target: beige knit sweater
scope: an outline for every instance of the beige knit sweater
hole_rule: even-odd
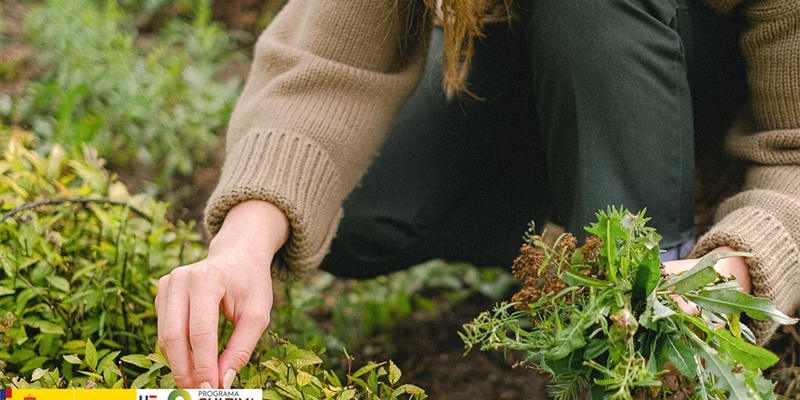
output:
[[[406,27],[416,21],[413,12],[406,12],[414,0],[292,0],[258,40],[252,71],[230,122],[227,139],[227,156],[219,184],[209,201],[206,216],[207,229],[216,234],[228,210],[243,200],[262,199],[278,205],[291,220],[290,239],[275,258],[273,270],[277,278],[294,279],[321,263],[341,217],[341,203],[370,165],[397,111],[418,83],[422,72],[427,39],[424,34],[405,35]],[[748,65],[753,109],[732,128],[727,145],[733,154],[751,163],[744,191],[724,203],[719,210],[715,227],[698,241],[695,257],[723,244],[756,254],[749,262],[756,295],[772,298],[783,312],[792,313],[800,303],[800,0],[746,0],[744,6],[750,25],[741,42]],[[742,0],[706,0],[716,9],[725,13]],[[763,342],[777,327],[763,323],[754,329]]]
[[[741,47],[747,63],[749,85],[751,93],[750,106],[736,122],[729,132],[725,145],[730,154],[748,162],[746,181],[740,193],[724,202],[715,216],[716,224],[698,242],[691,256],[699,256],[719,246],[728,245],[738,250],[751,252],[755,255],[748,260],[755,295],[772,299],[783,313],[794,313],[800,306],[800,0],[753,0],[742,3],[749,24],[741,39]],[[756,321],[751,325],[760,343],[765,343],[778,328],[777,324]],[[718,11],[727,12],[742,0],[706,0]]]

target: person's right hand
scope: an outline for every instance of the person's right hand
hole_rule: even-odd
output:
[[[176,385],[185,388],[229,388],[237,372],[248,362],[257,342],[269,324],[273,297],[270,267],[274,255],[288,238],[289,224],[285,214],[271,203],[260,201],[247,201],[237,205],[230,210],[220,230],[210,244],[208,258],[197,263],[178,268],[160,279],[156,301],[158,320],[158,343],[170,364]],[[218,359],[218,339],[217,332],[220,312],[234,324],[234,330],[226,348]]]

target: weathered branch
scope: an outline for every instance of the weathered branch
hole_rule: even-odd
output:
[[[13,209],[7,212],[0,217],[0,223],[3,223],[7,219],[20,212],[25,210],[47,205],[70,203],[91,204],[89,203],[105,204],[123,206],[127,206],[132,211],[140,217],[148,219],[150,218],[146,213],[126,203],[101,198],[95,199],[79,197],[77,198],[61,198],[44,200],[27,203],[19,207]]]

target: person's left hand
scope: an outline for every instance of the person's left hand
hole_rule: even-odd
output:
[[[733,276],[735,281],[741,286],[744,292],[748,294],[752,292],[751,281],[749,270],[744,257],[735,256],[721,259],[714,266],[718,273],[727,277]],[[665,272],[672,274],[687,270],[694,266],[700,259],[684,259],[664,262]],[[694,304],[685,302],[680,296],[675,296],[674,299],[684,311],[691,313],[697,313],[697,309]],[[738,251],[728,246],[724,246],[715,249],[709,253],[730,252]]]

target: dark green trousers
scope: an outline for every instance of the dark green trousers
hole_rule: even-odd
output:
[[[694,238],[694,152],[719,151],[723,132],[746,95],[743,65],[737,48],[739,17],[718,17],[695,0],[532,0],[524,3],[516,24],[491,26],[475,54],[469,77],[470,88],[486,100],[480,101],[463,96],[448,102],[441,90],[442,78],[438,56],[442,46],[441,31],[434,31],[428,64],[423,81],[399,115],[375,163],[344,204],[345,215],[322,268],[339,276],[361,278],[388,273],[436,258],[495,266],[509,266],[522,242],[521,236],[531,219],[541,227],[546,220],[553,220],[580,237],[584,235],[583,227],[595,220],[596,212],[611,205],[636,211],[645,208],[662,237],[662,248],[676,247]]]

